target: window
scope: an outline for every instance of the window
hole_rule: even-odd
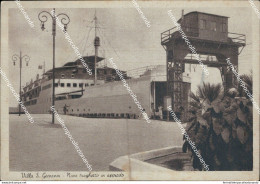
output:
[[[87,83],[86,82],[85,87],[90,85]]]
[[[94,86],[94,84],[91,84],[91,86]]]
[[[222,23],[221,26],[221,32],[227,32],[226,28],[226,24],[224,23]]]
[[[216,22],[211,22],[210,26],[211,24],[210,30],[215,31],[216,31]]]
[[[83,88],[81,87],[83,87],[83,83],[79,83],[79,87]]]
[[[55,87],[58,87],[58,83],[55,83]]]
[[[71,78],[74,78],[74,74],[71,74]]]
[[[71,83],[67,83],[67,87],[71,87]]]
[[[61,78],[64,78],[66,76],[63,74],[61,74]]]
[[[206,29],[206,20],[201,19],[199,22],[199,25],[200,29]]]
[[[60,87],[64,87],[64,83],[59,84],[62,86]]]
[[[73,87],[77,87],[77,83],[73,83]]]

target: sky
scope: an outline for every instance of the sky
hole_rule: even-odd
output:
[[[98,27],[97,35],[101,40],[101,45],[99,49],[99,55],[107,59],[112,58],[120,70],[128,70],[150,65],[165,65],[166,59],[166,53],[160,43],[160,34],[164,31],[175,26],[166,12],[170,9],[158,8],[143,8],[142,10],[146,18],[150,21],[151,27],[147,27],[137,10],[134,8],[97,8],[96,13],[98,20]],[[19,54],[21,49],[23,55],[27,54],[30,58],[28,68],[23,63],[22,74],[22,86],[31,79],[35,79],[37,74],[42,74],[43,71],[38,69],[38,66],[43,64],[45,60],[46,71],[52,68],[52,39],[51,30],[52,28],[50,16],[45,25],[46,30],[42,31],[38,15],[43,10],[51,12],[51,9],[30,8],[25,10],[34,24],[34,28],[30,27],[27,21],[18,9],[10,9],[9,14],[9,79],[18,93],[19,87],[19,65],[13,66],[12,57],[13,54]],[[239,56],[239,74],[249,73],[252,68],[251,61],[252,53],[252,36],[251,17],[252,9],[249,5],[248,8],[192,8],[183,8],[185,14],[194,11],[198,11],[220,15],[229,17],[229,32],[240,33],[246,35],[247,45]],[[93,39],[94,41],[94,24],[93,20],[96,9],[80,8],[62,9],[56,9],[56,14],[65,13],[70,17],[70,22],[68,25],[68,32],[73,42],[79,49],[81,55],[85,56],[94,54]],[[69,43],[65,38],[63,33],[57,25],[56,46],[56,67],[59,67],[70,61],[74,61],[77,57]],[[192,91],[195,91],[197,86],[200,82],[202,71],[200,65],[193,65],[191,75]],[[221,82],[220,73],[218,69],[214,68],[209,68],[210,75],[205,77],[205,82],[217,83]],[[172,12],[176,19],[180,19],[182,8],[171,8]],[[14,98],[10,98],[10,106],[16,106],[17,103]],[[107,60],[108,67],[110,66]]]

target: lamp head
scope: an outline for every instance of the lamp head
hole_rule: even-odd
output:
[[[45,29],[44,24],[42,21],[41,26],[42,31],[46,30]]]
[[[64,24],[64,32],[67,32],[67,24]]]

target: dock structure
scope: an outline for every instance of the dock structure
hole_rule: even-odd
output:
[[[178,21],[182,30],[185,34],[190,43],[190,48],[183,38],[177,26],[174,27],[161,33],[161,44],[164,48],[166,52],[167,83],[167,95],[171,97],[173,110],[177,113],[188,112],[184,103],[183,88],[182,82],[183,80],[183,72],[185,72],[185,64],[199,64],[198,59],[198,55],[202,64],[211,67],[215,67],[219,69],[221,74],[223,85],[225,90],[236,85],[234,76],[227,65],[226,59],[229,58],[235,69],[238,70],[238,56],[242,51],[246,44],[246,37],[244,34],[232,33],[228,32],[228,17],[205,13],[194,11],[196,12],[191,12],[184,15]],[[194,48],[196,53],[192,52],[191,46]]]

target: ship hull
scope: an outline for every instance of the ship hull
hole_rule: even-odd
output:
[[[69,99],[59,100],[55,101],[55,107],[56,111],[60,114],[66,114],[79,116],[94,117],[124,117],[137,118],[141,116],[141,111],[138,107],[134,100],[127,89],[121,81],[117,81],[101,85],[86,87],[83,96],[79,98],[73,99]],[[130,88],[136,96],[138,101],[149,117],[152,115],[151,98],[151,78],[148,76],[137,79],[131,79],[126,81]],[[46,92],[40,95],[38,101],[40,102],[34,105],[27,106],[28,111],[33,114],[42,114],[51,113],[50,109],[51,105],[51,89]],[[67,111],[65,112],[64,106],[67,106]],[[40,99],[47,99],[44,101]]]

